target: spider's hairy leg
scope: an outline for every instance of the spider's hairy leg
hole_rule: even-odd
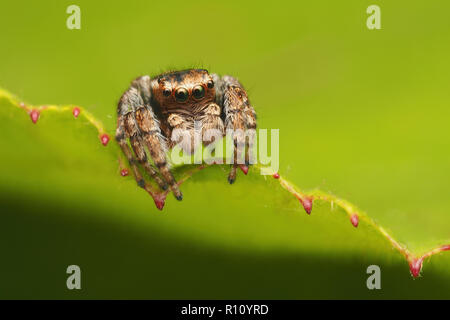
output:
[[[131,138],[130,136],[130,142],[132,147],[139,162],[144,168],[149,175],[150,176],[157,182],[161,189],[166,190],[167,190],[168,186],[166,182],[161,179],[157,172],[153,167],[148,161],[147,154],[146,154],[143,142],[136,136],[132,136]]]
[[[210,103],[204,111],[204,114],[202,118],[202,135],[204,144],[207,145],[213,142],[213,140],[210,136],[209,138],[205,135],[208,133],[213,133],[208,130],[215,130],[219,131],[221,135],[224,133],[224,125],[222,119],[220,118],[221,110],[220,106],[215,103]]]
[[[188,121],[184,115],[176,113],[172,113],[168,115],[167,121],[170,126],[172,134],[171,148],[172,147],[177,144],[182,147],[185,152],[190,153],[194,152],[195,136],[195,130],[193,124],[192,126],[192,121]]]
[[[253,149],[253,143],[256,126],[256,114],[253,108],[250,104],[247,93],[237,79],[230,76],[226,76],[220,77],[213,74],[214,82],[217,84],[216,89],[216,101],[223,106],[223,110],[226,130],[232,130],[233,134],[234,148],[234,162],[227,180],[232,184],[236,178],[236,170],[240,157],[240,153],[245,147],[245,163],[248,167],[250,163],[250,153]]]
[[[149,107],[142,107],[137,109],[135,113],[136,121],[141,133],[142,141],[146,144],[154,163],[165,180],[169,185],[177,200],[182,200],[182,194],[175,179],[169,168],[166,156],[166,151],[167,149],[166,142],[162,134],[157,120],[151,108]]]
[[[150,78],[145,76],[133,81],[130,87],[122,96],[119,102],[118,109],[118,125],[116,133],[116,138],[122,150],[128,159],[132,168],[136,180],[139,186],[146,189],[147,185],[137,166],[137,160],[133,155],[129,147],[126,139],[129,138],[130,142],[139,161],[144,167],[147,172],[159,185],[163,189],[167,189],[167,183],[160,178],[154,168],[148,163],[145,148],[146,143],[144,143],[145,133],[143,133],[136,119],[136,115],[140,109],[147,110],[146,103],[148,105],[150,98],[149,84]],[[154,129],[157,133],[160,133],[158,122],[151,111],[152,119],[148,120],[153,123]]]
[[[118,115],[118,125],[116,131],[116,140],[121,148],[122,151],[125,155],[133,171],[134,176],[138,185],[143,188],[145,185],[145,181],[142,176],[137,166],[137,162],[133,155],[131,150],[127,142],[128,135],[125,129],[125,119],[128,115]]]
[[[163,190],[167,190],[167,185],[158,175],[148,162],[144,147],[141,143],[138,128],[133,113],[127,113],[127,114],[119,117],[119,125],[116,134],[116,139],[127,157],[131,167],[132,167],[135,178],[139,186],[143,188],[146,188],[146,183],[137,166],[137,161],[144,167],[147,172],[158,184]],[[137,160],[132,154],[125,137],[129,138]]]

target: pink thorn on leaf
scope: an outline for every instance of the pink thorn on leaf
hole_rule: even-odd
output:
[[[410,261],[409,265],[411,273],[415,279],[416,278],[420,275],[420,272],[422,268],[423,261],[423,257],[421,258],[415,258],[411,261]]]
[[[302,199],[300,197],[299,199],[305,210],[308,215],[310,215],[312,210],[312,198],[309,198],[307,197]]]
[[[128,176],[129,172],[128,169],[122,169],[120,173],[122,177]]]
[[[165,196],[163,195],[154,195],[153,197],[156,207],[160,210],[162,210],[165,204]]]
[[[40,114],[38,110],[34,109],[30,112],[30,117],[33,123],[36,124],[40,116]]]
[[[249,170],[249,167],[245,165],[241,165],[239,166],[242,171],[245,175],[247,175]]]
[[[106,134],[102,134],[100,137],[101,142],[104,146],[108,146],[107,145],[110,139],[108,135]]]
[[[274,173],[273,176],[274,179],[279,179],[280,177],[279,173]]]
[[[353,214],[350,219],[352,224],[355,228],[358,227],[359,222],[359,218],[357,214]]]
[[[76,119],[79,115],[80,113],[80,108],[76,107],[73,109],[73,114]]]

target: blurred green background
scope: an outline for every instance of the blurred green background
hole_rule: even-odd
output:
[[[195,66],[238,77],[248,90],[259,119],[259,128],[280,128],[280,173],[305,190],[317,188],[354,202],[413,252],[420,254],[450,239],[450,149],[449,110],[450,38],[449,3],[445,1],[278,1],[274,2],[238,1],[122,1],[2,1],[0,8],[0,86],[32,104],[76,104],[84,107],[100,119],[110,134],[114,132],[116,101],[136,76]],[[424,277],[413,281],[406,262],[384,239],[364,225],[354,230],[344,215],[333,214],[325,204],[318,204],[309,218],[291,195],[283,193],[274,183],[264,184],[255,170],[248,178],[240,174],[234,186],[227,185],[226,172],[216,168],[200,174],[181,187],[185,198],[180,204],[170,196],[163,213],[157,212],[150,197],[136,187],[132,177],[122,178],[117,174],[117,148],[112,141],[106,149],[97,142],[95,130],[79,121],[74,132],[71,115],[43,116],[34,127],[23,111],[3,110],[1,136],[1,227],[0,298],[419,298],[450,298],[450,255],[434,256],[424,267]],[[81,265],[83,290],[74,293],[65,289],[65,268],[70,264]],[[372,263],[382,266],[382,291],[369,291],[366,287],[366,267]],[[66,8],[73,3],[81,6],[81,30],[66,29]],[[368,30],[366,8],[373,3],[381,7],[382,30]]]

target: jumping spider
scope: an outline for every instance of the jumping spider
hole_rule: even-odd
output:
[[[145,170],[164,191],[169,186],[177,199],[182,200],[182,194],[169,168],[166,158],[167,149],[173,147],[175,143],[170,139],[174,129],[194,130],[194,121],[200,122],[202,131],[209,129],[217,129],[225,135],[227,129],[238,130],[256,129],[256,114],[250,103],[246,92],[238,80],[230,76],[221,77],[215,74],[209,74],[207,70],[199,69],[186,70],[165,73],[152,78],[145,75],[134,80],[129,88],[122,96],[118,105],[118,123],[116,133],[116,139],[129,162],[139,187],[146,188],[146,182],[136,164],[140,163]],[[251,142],[234,137],[234,157],[236,161],[237,146],[246,145],[245,161],[248,166],[248,152]],[[237,161],[233,162],[228,178],[229,183],[233,183],[236,178]],[[146,147],[150,155],[156,168],[148,162]],[[134,155],[128,145],[127,138],[129,139]]]

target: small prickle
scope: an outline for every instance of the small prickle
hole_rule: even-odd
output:
[[[274,173],[273,176],[274,179],[279,179],[280,177],[279,173]]]
[[[40,112],[38,110],[34,109],[30,112],[30,117],[33,123],[36,124],[40,116]]]
[[[76,107],[73,109],[73,115],[76,119],[79,115],[80,113],[80,108]]]
[[[303,199],[299,199],[305,210],[308,215],[311,214],[312,208],[312,198],[305,198]]]
[[[120,173],[122,177],[128,176],[129,172],[128,169],[122,169]]]
[[[358,227],[359,222],[359,218],[357,214],[353,214],[350,219],[350,220],[352,224],[355,228]]]
[[[106,134],[102,134],[100,137],[101,142],[104,146],[108,146],[107,145],[110,139],[108,135]]]
[[[165,201],[163,200],[156,200],[155,198],[155,203],[156,207],[160,210],[162,210],[165,204]]]
[[[411,273],[414,278],[417,278],[420,274],[420,270],[421,272],[423,262],[423,258],[416,258],[411,261],[410,260],[409,266]]]
[[[249,167],[245,165],[241,165],[239,166],[242,171],[245,175],[247,175],[249,170]]]
[[[165,197],[163,196],[155,196],[153,197],[156,207],[160,210],[162,210],[165,204]]]

